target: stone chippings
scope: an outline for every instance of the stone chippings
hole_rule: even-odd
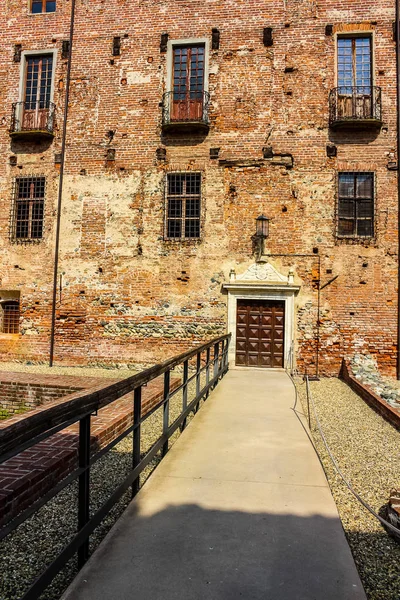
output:
[[[66,488],[0,543],[0,600],[16,600],[23,594],[27,587],[62,550],[72,538],[77,529],[77,483],[75,482]],[[91,516],[95,513],[107,499],[128,473],[132,465],[132,434],[130,434],[91,468]],[[131,500],[131,492],[128,490],[90,538],[90,553],[95,549],[122,513]],[[40,600],[57,600],[77,573],[76,557],[70,561],[45,592],[40,596]],[[163,412],[161,407],[142,424],[141,437],[141,448],[143,454],[152,446],[159,437],[162,430]],[[182,403],[182,393],[178,392],[170,401],[170,424],[179,416]],[[158,454],[141,475],[141,486],[145,482],[162,459]],[[195,386],[193,382],[189,387],[188,402],[194,397]],[[179,436],[179,428],[170,439],[170,447]],[[192,412],[187,419],[188,424],[193,417]],[[206,383],[202,376],[201,387]]]
[[[388,501],[391,489],[399,486],[400,474],[400,433],[375,412],[344,383],[333,378],[309,383],[322,429],[333,454],[348,481],[364,500],[378,513]],[[368,600],[398,600],[400,596],[400,547],[384,530],[377,519],[370,514],[353,496],[335,470],[321,439],[312,415],[311,429],[316,448],[323,464],[354,559],[367,595]],[[296,382],[304,412],[307,415],[305,386],[302,380]]]
[[[350,363],[352,371],[356,379],[369,387],[392,407],[400,408],[400,391],[391,380],[382,376],[379,371],[376,360],[371,355],[361,354],[355,354]]]

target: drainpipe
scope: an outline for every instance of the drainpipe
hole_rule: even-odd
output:
[[[71,73],[72,55],[73,35],[74,31],[75,9],[76,0],[72,0],[71,7],[70,29],[69,36],[69,53],[67,67],[65,99],[63,122],[63,127],[60,170],[58,194],[56,229],[55,249],[54,260],[53,287],[52,299],[51,322],[50,349],[49,366],[53,367],[55,330],[56,303],[58,272],[60,233],[60,228],[62,197],[65,159],[66,141],[67,125],[70,85]]]
[[[396,372],[398,381],[400,378],[400,234],[399,236],[400,228],[400,0],[396,0],[396,22],[395,26],[396,34],[396,68],[397,90],[397,167],[398,203],[398,255],[397,259],[398,263],[398,286],[397,329],[397,368]]]

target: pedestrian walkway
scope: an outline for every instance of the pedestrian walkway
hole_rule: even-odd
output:
[[[365,595],[340,523],[335,505],[322,469],[300,420],[294,411],[294,387],[284,372],[242,369],[230,371],[221,382],[89,561],[64,596],[63,600],[247,600],[366,600]]]

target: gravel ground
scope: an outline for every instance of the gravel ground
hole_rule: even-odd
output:
[[[20,526],[0,544],[0,600],[16,600],[21,596],[28,586],[63,548],[76,532],[77,524],[77,485],[75,481],[44,506],[32,517]],[[132,462],[132,433],[94,465],[91,470],[91,515],[101,506],[130,470]],[[129,503],[131,498],[129,489],[90,538],[91,553],[104,537]],[[77,571],[75,557],[67,565],[41,597],[42,600],[57,600],[73,578]],[[143,423],[141,433],[142,453],[146,452],[159,437],[162,430],[162,407]],[[170,424],[179,416],[182,403],[182,392],[178,392],[170,401]],[[141,475],[141,486],[162,459],[158,455]],[[194,397],[195,387],[193,383],[189,386],[188,403]],[[179,429],[170,439],[170,447],[179,436]],[[188,418],[188,424],[193,417],[192,413]],[[201,382],[203,387],[205,382],[203,377]]]
[[[0,362],[0,371],[17,372],[48,375],[57,375],[89,377],[120,378],[126,378],[135,374],[139,369],[133,367],[132,369],[122,368],[78,367],[56,366],[50,367],[46,364],[34,364],[15,362]]]
[[[345,384],[338,379],[332,378],[310,383],[310,387],[322,429],[333,454],[346,478],[363,499],[378,513],[382,506],[388,501],[391,488],[400,488],[400,433],[371,409]],[[369,600],[400,600],[400,546],[393,539],[389,537],[380,524],[352,495],[336,472],[322,442],[313,417],[311,429],[315,443],[323,465],[362,581]],[[296,382],[304,413],[307,414],[305,385],[299,378]]]

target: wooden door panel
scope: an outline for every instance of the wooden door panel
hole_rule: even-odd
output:
[[[265,353],[271,353],[272,348],[272,344],[270,341],[262,340],[260,344],[260,352]]]
[[[241,352],[245,353],[246,351],[247,343],[244,339],[243,341],[238,341],[237,346],[237,352]]]
[[[236,353],[236,365],[241,366],[246,366],[246,355],[245,353],[243,354]]]
[[[237,337],[240,338],[246,339],[247,335],[247,328],[244,326],[238,326],[237,329]]]
[[[253,325],[258,326],[260,318],[259,314],[249,314],[249,325]]]
[[[258,354],[249,354],[248,357],[248,366],[258,366]]]
[[[271,358],[270,355],[261,355],[261,359],[259,367],[260,366],[265,367],[269,367],[273,366],[271,362]]]
[[[237,332],[236,355],[236,364],[242,366],[255,366],[268,368],[275,367],[283,367],[284,359],[284,333],[285,315],[284,310],[285,306],[283,301],[238,300],[237,309]]]
[[[257,340],[257,342],[249,341],[247,345],[247,350],[249,354],[252,353],[254,354],[259,352],[259,344]]]

